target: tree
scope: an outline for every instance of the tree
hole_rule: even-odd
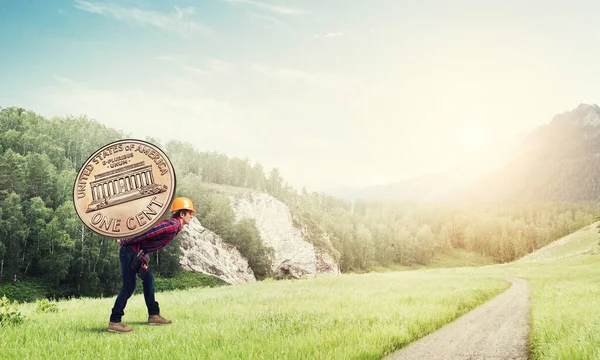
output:
[[[0,109],[0,134],[10,130],[13,130],[21,132],[23,130],[23,121],[22,116],[26,109],[21,108],[13,107],[6,108]]]
[[[45,204],[52,206],[53,202],[52,197],[55,192],[54,187],[56,183],[56,170],[46,154],[28,153],[25,159],[25,174],[28,180],[25,187],[25,193],[27,198],[40,197],[47,203]]]
[[[191,173],[200,174],[200,163],[196,160],[197,156],[197,152],[191,144],[182,142],[177,140],[171,140],[166,145],[165,152],[172,163],[178,176],[184,176]]]
[[[13,193],[20,194],[24,193],[25,182],[24,175],[25,159],[19,154],[15,152],[10,148],[0,157],[0,200],[4,199],[8,194]]]
[[[11,149],[18,153],[23,153],[23,148],[21,140],[22,133],[14,129],[10,129],[3,133],[0,137],[0,143],[4,149]]]
[[[428,264],[429,260],[433,255],[434,243],[434,235],[429,225],[425,224],[421,226],[416,235],[416,238],[419,245],[418,247],[419,249],[417,256],[417,261],[422,264]]]
[[[0,221],[0,236],[3,240],[5,249],[4,257],[5,263],[5,272],[18,273],[23,264],[23,252],[26,248],[29,231],[23,214],[20,196],[13,192],[8,195],[2,203],[2,218]]]
[[[55,204],[62,204],[72,199],[73,193],[73,188],[75,180],[77,175],[74,170],[70,169],[65,169],[60,172],[56,177],[56,182],[55,182],[53,198]]]
[[[278,169],[278,168],[274,167],[271,171],[268,178],[267,183],[267,192],[275,197],[277,197],[281,195],[281,191],[283,187],[283,180]]]
[[[233,158],[229,160],[228,168],[229,168],[228,184],[235,186],[242,187],[246,187],[248,183],[249,175],[251,170],[248,159],[242,160],[238,158]]]
[[[257,163],[251,168],[249,179],[248,187],[261,191],[264,191],[266,188],[266,180],[263,168],[261,164]]]
[[[39,267],[44,277],[49,280],[54,287],[58,287],[60,281],[67,278],[70,262],[72,258],[72,250],[74,247],[74,242],[65,230],[59,228],[59,219],[55,216],[51,221],[47,223],[43,230],[39,234],[40,241],[42,245],[39,251],[40,256]]]
[[[255,276],[259,281],[271,275],[272,264],[274,257],[274,249],[263,245],[258,231],[255,225],[255,220],[244,218],[235,224],[230,232],[224,239],[230,244],[234,245],[247,260],[254,273]]]
[[[181,241],[181,236],[176,236],[169,245],[151,254],[149,261],[153,272],[159,276],[172,277],[176,275],[181,271],[180,260],[182,256],[182,252],[180,247]]]
[[[35,197],[26,202],[26,205],[24,213],[29,232],[27,239],[23,246],[23,258],[22,262],[24,265],[23,274],[27,274],[31,266],[35,268],[40,258],[40,250],[44,245],[41,233],[46,227],[47,223],[53,216],[53,211],[45,206],[44,201],[39,197]]]
[[[358,268],[363,269],[367,268],[370,264],[369,265],[369,260],[373,259],[374,247],[372,235],[369,229],[362,223],[358,223],[356,226],[356,231],[354,247],[355,247],[354,253],[356,254],[356,261],[354,265]]]

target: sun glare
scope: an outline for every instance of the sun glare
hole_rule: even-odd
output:
[[[488,144],[489,140],[489,135],[486,129],[479,127],[467,127],[462,130],[461,135],[461,142],[464,149],[468,151],[475,151],[480,150]]]

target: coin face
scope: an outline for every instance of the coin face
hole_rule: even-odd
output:
[[[176,181],[175,172],[169,159],[157,146],[144,141],[129,138],[111,143],[99,149],[86,160],[76,177],[73,193],[73,199],[76,212],[83,222],[93,231],[106,237],[123,238],[140,234],[152,227],[169,208],[175,191]]]

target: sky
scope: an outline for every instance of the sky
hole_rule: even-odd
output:
[[[574,109],[579,103],[600,104],[600,24],[597,20],[600,2],[584,1],[517,1],[289,0],[154,0],[87,1],[79,0],[0,0],[0,107],[20,106],[47,117],[83,115],[138,139],[158,138],[163,144],[172,139],[189,142],[199,151],[214,151],[260,163],[267,171],[276,166],[286,181],[298,189],[305,185],[309,191],[348,186],[384,185],[417,176],[444,172],[475,155],[486,157],[513,139],[551,121],[554,115]]]

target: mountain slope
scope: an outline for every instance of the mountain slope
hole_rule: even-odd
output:
[[[448,172],[404,180],[396,183],[362,188],[329,190],[329,194],[352,199],[357,198],[370,200],[381,199],[405,201],[434,202],[446,201],[453,202],[520,202],[543,201],[587,201],[600,199],[600,109],[598,105],[580,104],[575,109],[555,115],[548,124],[535,129],[525,136],[513,139],[514,143],[506,147],[504,155],[483,160],[491,164],[497,164],[495,170],[491,165],[484,171],[477,171],[467,163]]]
[[[549,124],[538,128],[526,137],[519,157],[502,168],[490,174],[479,183],[456,194],[455,199],[462,198],[471,201],[513,202],[550,201],[590,201],[600,199],[600,110],[597,105],[581,104],[572,111],[556,115]]]

